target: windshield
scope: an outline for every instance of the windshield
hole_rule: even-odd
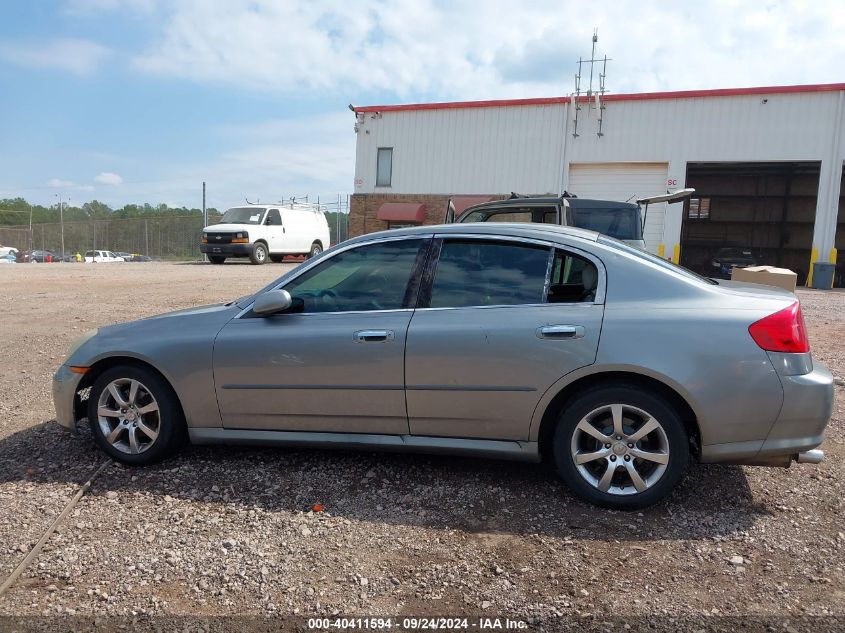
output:
[[[570,208],[573,225],[580,228],[591,230],[622,240],[642,240],[642,232],[639,208],[635,207],[602,207],[598,208],[584,207],[576,207],[571,204]]]
[[[257,225],[261,224],[261,219],[265,211],[263,208],[245,207],[229,208],[223,215],[220,220],[220,224],[250,224]]]
[[[686,268],[652,254],[642,249],[631,246],[621,241],[603,236],[600,236],[597,241],[602,244],[615,248],[657,265],[663,268],[683,275],[694,280],[712,285],[718,285],[718,282],[698,274]]]

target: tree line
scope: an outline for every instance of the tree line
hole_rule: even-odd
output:
[[[93,200],[78,206],[63,204],[63,214],[60,213],[58,203],[50,206],[31,204],[22,197],[14,198],[0,199],[0,225],[28,225],[31,212],[33,224],[52,223],[60,221],[61,214],[67,222],[85,220],[143,218],[202,215],[202,210],[198,208],[170,207],[165,204],[152,205],[148,203],[140,204],[127,204],[120,208],[113,209],[103,202]],[[215,207],[209,207],[207,211],[212,222],[221,214]]]

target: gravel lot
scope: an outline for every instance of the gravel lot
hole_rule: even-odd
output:
[[[149,615],[483,615],[520,617],[538,628],[552,629],[572,617],[595,623],[621,617],[648,618],[657,629],[728,627],[731,616],[755,616],[778,630],[802,630],[794,616],[820,616],[811,629],[823,630],[821,623],[845,625],[845,592],[845,387],[839,386],[823,464],[785,469],[694,466],[669,502],[640,513],[609,512],[580,503],[542,466],[459,458],[276,449],[190,448],[164,464],[138,469],[109,466],[16,585],[0,601],[0,615],[31,616],[65,614],[145,617]],[[151,264],[23,265],[0,267],[0,298],[5,306],[0,334],[0,556],[0,584],[104,458],[87,437],[74,438],[53,422],[50,378],[73,338],[94,326],[237,297],[281,274],[290,265]],[[845,377],[845,292],[800,291],[815,357],[825,361],[837,377]],[[326,506],[321,514],[307,510],[315,502]]]

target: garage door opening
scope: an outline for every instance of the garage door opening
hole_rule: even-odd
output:
[[[697,191],[684,205],[681,239],[681,265],[709,276],[719,276],[717,257],[722,249],[738,249],[747,255],[741,265],[770,265],[792,269],[798,274],[798,284],[805,284],[810,258],[815,217],[820,167],[820,162],[769,162],[765,163],[688,163],[686,185]]]

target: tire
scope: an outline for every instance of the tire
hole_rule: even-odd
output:
[[[170,454],[177,448],[184,436],[184,418],[175,394],[169,384],[157,374],[147,369],[133,366],[116,366],[105,371],[94,381],[88,401],[88,418],[93,437],[102,450],[115,459],[130,465],[143,465],[155,462]],[[123,407],[114,395],[115,391],[129,406]],[[103,410],[113,411],[116,415],[112,416],[98,415]],[[136,384],[134,403],[129,399]]]
[[[281,255],[270,255],[269,258],[273,263],[282,263],[285,256]]]
[[[252,253],[250,255],[250,259],[253,264],[259,265],[263,264],[267,261],[268,257],[268,250],[266,244],[263,242],[256,242],[253,247]]]
[[[596,387],[583,393],[567,404],[558,421],[552,440],[555,465],[560,478],[582,499],[601,506],[619,510],[635,510],[654,504],[666,498],[684,475],[689,461],[689,445],[687,432],[676,410],[662,397],[633,386],[620,384]],[[576,455],[592,457],[576,465]],[[619,426],[613,420],[618,418],[622,426],[622,434],[613,432]],[[642,435],[642,430],[647,425],[651,430]],[[631,469],[640,477],[637,484]],[[630,435],[633,441],[626,441]]]
[[[307,256],[308,258],[312,258],[317,256],[322,253],[323,250],[321,244],[318,242],[314,242],[312,245],[310,250]]]
[[[210,263],[217,265],[220,265],[224,263],[227,257],[223,256],[214,256],[210,255],[208,256]]]

